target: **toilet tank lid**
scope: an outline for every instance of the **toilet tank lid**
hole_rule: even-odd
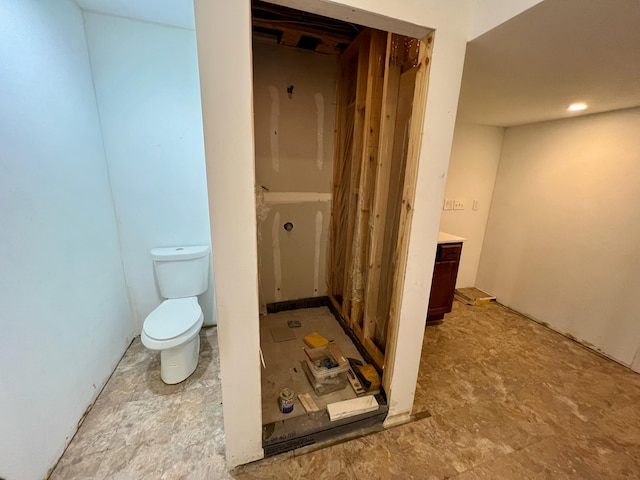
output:
[[[209,253],[209,246],[189,246],[173,247],[153,248],[151,251],[151,255],[154,260],[159,261],[187,260],[202,257]]]

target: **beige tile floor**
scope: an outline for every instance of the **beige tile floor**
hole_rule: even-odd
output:
[[[640,376],[497,304],[471,307],[455,302],[453,311],[441,325],[429,326],[426,330],[414,411],[431,411],[431,417],[305,454],[288,453],[226,472],[224,468],[222,423],[215,328],[202,332],[203,350],[198,372],[182,384],[170,388],[160,383],[158,359],[135,340],[52,475],[53,479],[107,478],[148,479],[396,479],[636,479],[640,478]]]

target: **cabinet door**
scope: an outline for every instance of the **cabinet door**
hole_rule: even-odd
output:
[[[435,320],[442,319],[444,315],[452,310],[456,282],[462,246],[461,242],[454,244],[450,244],[438,245],[438,247],[434,269],[428,312],[428,319]]]
[[[446,313],[451,311],[455,289],[455,284],[457,276],[458,266],[458,261],[448,261],[446,262],[438,262],[435,264],[428,313],[429,317],[441,317]]]

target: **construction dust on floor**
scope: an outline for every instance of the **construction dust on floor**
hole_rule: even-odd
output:
[[[278,312],[261,317],[260,327],[261,347],[265,365],[262,376],[262,420],[264,424],[290,419],[302,415],[307,415],[307,411],[299,399],[299,395],[310,397],[319,410],[325,410],[328,404],[356,398],[356,393],[347,381],[339,390],[325,395],[317,395],[304,370],[307,366],[305,350],[311,350],[304,342],[304,337],[316,333],[335,344],[345,357],[365,362],[354,344],[331,313],[327,307],[319,307]],[[294,405],[291,413],[282,413],[279,398],[281,392],[287,388],[294,392]],[[289,327],[288,322],[294,325],[301,323],[299,327]]]

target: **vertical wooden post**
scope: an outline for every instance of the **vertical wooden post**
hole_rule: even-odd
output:
[[[368,265],[368,273],[364,301],[364,311],[363,334],[365,338],[373,338],[375,330],[384,238],[387,215],[388,195],[392,161],[392,154],[400,83],[401,67],[399,60],[392,58],[392,34],[388,33],[386,56],[385,62],[387,67],[384,79],[379,143],[370,226]]]
[[[349,181],[348,210],[348,216],[346,228],[347,232],[345,263],[343,283],[343,294],[342,313],[345,318],[351,318],[351,324],[353,324],[351,313],[352,287],[353,281],[352,273],[353,253],[351,246],[354,240],[361,170],[361,164],[360,160],[364,147],[363,143],[364,137],[363,132],[365,125],[365,116],[367,108],[367,79],[369,68],[369,47],[370,31],[367,30],[360,35],[367,36],[359,43],[354,122],[354,131],[352,152],[349,160],[351,164],[351,173]]]
[[[397,343],[399,312],[402,299],[407,261],[408,247],[415,195],[417,177],[428,86],[428,81],[433,41],[433,33],[421,40],[418,57],[418,69],[416,75],[411,126],[409,138],[400,221],[399,234],[396,249],[396,256],[397,262],[393,279],[393,289],[388,324],[387,347],[385,354],[385,370],[389,369],[395,360],[395,354],[398,348]],[[388,392],[390,385],[390,379],[383,377],[383,386]]]
[[[366,83],[366,106],[362,139],[363,147],[360,158],[360,180],[358,188],[359,193],[354,235],[351,272],[352,284],[352,298],[351,317],[352,323],[361,326],[362,308],[367,272],[366,263],[368,248],[368,229],[378,154],[378,142],[380,130],[380,117],[382,106],[383,87],[385,74],[385,58],[387,38],[387,34],[380,31],[372,31],[369,45],[368,68]],[[354,161],[359,160],[354,156]]]

